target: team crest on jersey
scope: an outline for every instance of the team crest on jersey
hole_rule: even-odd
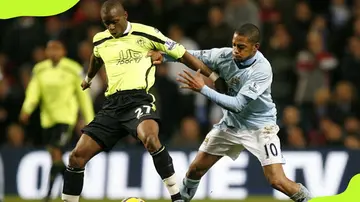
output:
[[[169,50],[173,50],[175,48],[176,44],[176,42],[170,39],[168,39],[165,43],[166,48]]]
[[[142,57],[142,53],[141,52],[130,49],[128,49],[125,51],[121,50],[119,53],[119,57],[117,65],[133,63],[133,62],[138,63],[139,63]]]
[[[230,85],[238,85],[240,82],[240,77],[237,77],[235,76],[231,78],[229,82]]]
[[[249,87],[249,89],[255,93],[258,93],[260,86],[255,82],[253,82]]]
[[[136,42],[139,46],[144,47],[145,45],[145,40],[142,39],[144,38],[141,38],[136,41]]]

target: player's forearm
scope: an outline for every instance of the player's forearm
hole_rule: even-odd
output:
[[[79,97],[79,101],[81,109],[81,112],[84,118],[84,120],[86,123],[87,124],[91,122],[91,121],[94,117],[94,111],[92,101],[90,95],[86,92],[83,91],[81,96],[80,94]]]
[[[202,74],[205,76],[209,77],[210,75],[214,75],[212,70],[208,67],[200,60],[188,52],[184,52],[186,53],[178,60],[182,63],[183,63],[193,70],[196,71],[199,69],[200,69]],[[215,80],[213,79],[211,80],[215,81],[217,78]]]
[[[87,73],[87,77],[91,78],[90,79],[94,78],[98,71],[99,71],[103,64],[103,61],[99,58],[95,57],[92,53],[90,60],[89,68]]]
[[[209,98],[209,99],[217,104],[223,108],[235,113],[238,113],[243,110],[243,109],[247,104],[248,102],[244,96],[239,95],[235,97],[230,96],[222,94],[219,93],[205,85],[201,90],[201,93],[205,96]]]

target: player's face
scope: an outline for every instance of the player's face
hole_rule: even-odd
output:
[[[121,36],[126,29],[127,27],[127,13],[124,11],[122,12],[118,10],[120,9],[114,8],[108,12],[104,13],[103,11],[101,14],[102,20],[104,24],[111,34],[112,35],[115,37]]]
[[[233,58],[240,61],[244,61],[252,57],[256,52],[259,46],[259,44],[257,43],[253,43],[248,40],[248,37],[240,35],[236,33],[234,33],[232,41],[232,46],[233,50],[232,52]]]
[[[65,56],[65,50],[61,42],[55,41],[50,41],[47,45],[46,49],[46,53],[47,57],[53,61],[58,62],[61,58]]]

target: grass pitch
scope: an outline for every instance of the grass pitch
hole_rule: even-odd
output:
[[[272,197],[250,197],[244,200],[214,200],[210,199],[202,200],[194,200],[191,202],[291,202],[287,200],[285,201],[281,200],[281,201],[273,199]],[[25,200],[15,196],[6,196],[4,202],[44,202],[41,200]],[[120,202],[120,200],[111,200],[107,199],[101,200],[92,200],[80,199],[80,202]],[[145,199],[146,202],[172,202],[169,200],[164,199],[156,200],[147,200]],[[53,202],[62,202],[60,199],[60,198],[50,201]]]

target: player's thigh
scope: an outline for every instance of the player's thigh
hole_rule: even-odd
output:
[[[122,122],[122,126],[134,137],[140,140],[145,146],[150,143],[159,142],[158,138],[159,130],[160,118],[154,107],[152,107],[151,102],[147,104],[140,104],[127,112],[125,116],[129,119]]]
[[[128,134],[122,127],[118,119],[111,111],[102,109],[95,116],[94,120],[87,125],[82,129],[82,133],[85,134],[91,138],[93,143],[96,143],[98,147],[105,151],[110,151],[119,140],[124,137]]]
[[[62,160],[63,149],[67,146],[71,139],[72,133],[72,128],[67,124],[57,124],[49,128],[43,130],[43,134],[45,142],[45,145],[47,149],[50,153],[53,161],[58,161]]]
[[[264,166],[263,167],[263,171],[266,179],[272,184],[278,184],[276,183],[282,180],[287,178],[286,177],[283,168],[283,164],[279,163],[274,163],[276,164],[271,164]]]
[[[278,126],[274,125],[272,126],[268,126],[258,130],[248,131],[242,131],[240,135],[242,138],[242,143],[245,148],[252,154],[257,157],[263,167],[268,165],[277,164],[284,164],[285,160],[282,154],[280,140],[277,134],[279,130]]]
[[[225,129],[213,128],[207,135],[201,145],[199,149],[199,151],[205,152],[205,153],[217,156],[227,156],[231,158],[232,160],[236,160],[244,148],[241,143],[241,142],[238,137],[236,137],[235,133],[229,129]]]

